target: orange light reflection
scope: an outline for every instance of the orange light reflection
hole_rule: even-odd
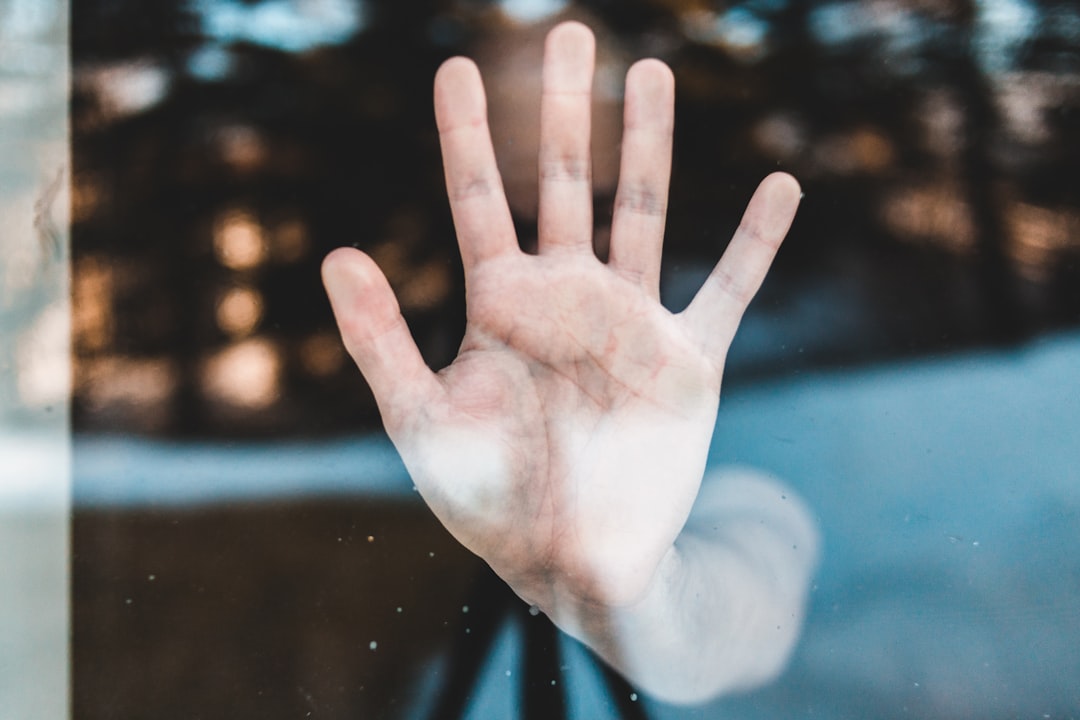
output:
[[[233,287],[223,294],[217,305],[216,312],[217,325],[225,332],[235,337],[248,335],[256,328],[263,315],[263,298],[255,289],[248,287]]]
[[[235,270],[250,270],[265,262],[268,248],[264,231],[262,227],[250,212],[240,209],[235,209],[225,213],[214,226],[214,249],[216,257],[221,264]]]
[[[212,355],[205,361],[201,380],[204,392],[210,398],[247,409],[262,409],[270,406],[278,399],[280,392],[282,365],[280,353],[275,344],[265,338],[252,338],[235,343]]]

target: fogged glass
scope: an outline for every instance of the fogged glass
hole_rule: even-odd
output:
[[[451,706],[455,717],[522,717],[539,703],[571,717],[1065,717],[1080,704],[1079,522],[1080,214],[1080,14],[1072,4],[1029,0],[821,2],[777,0],[661,2],[234,0],[147,3],[86,0],[72,6],[71,339],[74,359],[73,704],[75,717],[426,717]],[[654,55],[671,65],[677,81],[674,166],[662,275],[662,301],[674,311],[684,308],[723,250],[757,181],[777,168],[797,176],[805,193],[796,221],[729,354],[710,467],[751,467],[779,477],[805,497],[824,538],[803,635],[784,675],[766,687],[693,707],[668,706],[622,683],[578,644],[547,630],[430,516],[384,435],[370,392],[340,343],[319,278],[319,262],[335,246],[354,245],[371,255],[387,275],[424,357],[436,369],[453,359],[465,321],[462,273],[445,193],[430,96],[433,73],[452,54],[475,57],[484,75],[496,152],[522,247],[535,245],[539,65],[545,31],[565,17],[584,21],[598,36],[592,118],[596,253],[604,258],[617,178],[623,76],[634,59]]]

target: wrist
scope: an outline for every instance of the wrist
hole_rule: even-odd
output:
[[[519,596],[545,613],[560,629],[604,654],[603,649],[594,646],[596,637],[613,636],[611,631],[636,617],[650,615],[668,604],[674,587],[678,585],[683,572],[683,555],[673,543],[650,568],[614,568],[604,573],[594,574],[586,581],[579,577],[569,576],[555,578],[538,592],[518,591]]]

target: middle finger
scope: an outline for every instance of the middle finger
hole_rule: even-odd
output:
[[[590,139],[591,90],[595,63],[595,40],[590,30],[580,23],[570,22],[558,26],[547,36],[543,69],[539,163],[539,197],[538,244],[540,253],[564,251],[583,252],[592,250],[592,207]]]

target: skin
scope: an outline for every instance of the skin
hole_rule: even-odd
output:
[[[436,74],[434,98],[449,197],[465,271],[467,326],[457,359],[436,374],[422,360],[386,279],[369,256],[350,248],[335,250],[324,261],[323,278],[346,347],[372,388],[386,427],[427,504],[453,535],[492,567],[518,594],[658,696],[690,702],[747,682],[733,664],[722,678],[662,679],[671,672],[651,665],[685,657],[726,669],[730,664],[671,645],[672,617],[694,647],[732,603],[687,599],[687,593],[723,589],[737,575],[749,589],[759,569],[776,559],[713,551],[734,546],[729,534],[717,536],[711,523],[687,523],[696,500],[715,516],[725,515],[725,503],[699,500],[728,347],[794,216],[801,194],[797,181],[785,174],[770,175],[758,187],[728,248],[689,307],[674,315],[659,304],[659,276],[671,162],[674,81],[670,68],[656,60],[641,60],[627,72],[621,166],[607,263],[593,253],[589,115],[595,49],[592,33],[580,23],[563,23],[549,34],[545,48],[539,166],[538,252],[526,255],[518,247],[487,128],[485,95],[478,70],[467,58],[449,59]],[[778,613],[801,601],[806,571],[785,592]],[[779,590],[762,584],[759,593],[774,599]],[[772,654],[785,657],[792,640]]]

